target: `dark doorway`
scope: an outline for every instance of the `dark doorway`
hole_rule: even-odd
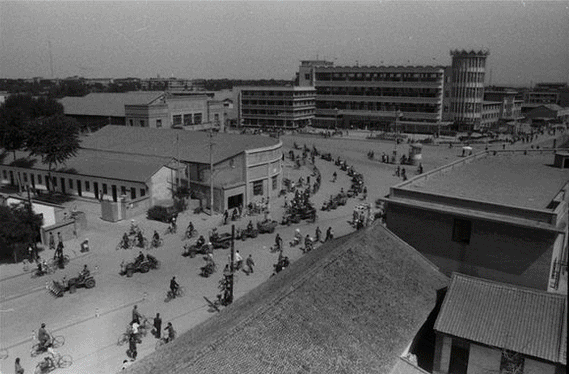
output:
[[[228,199],[228,205],[227,209],[233,209],[239,207],[241,207],[243,203],[243,194],[239,194],[239,195],[230,196]]]
[[[564,161],[564,165],[563,168],[569,168],[569,159],[565,159]]]
[[[15,185],[14,176],[13,171],[9,171],[10,177],[10,183],[11,185]]]
[[[79,196],[82,196],[82,181],[80,180],[75,181],[77,182],[77,192]]]
[[[112,197],[114,202],[117,202],[117,189],[116,185],[112,185]]]
[[[66,193],[65,180],[65,178],[60,178],[61,186],[61,191],[64,195]]]
[[[94,191],[95,197],[98,201],[99,199],[99,193],[98,182],[94,182],[93,184],[94,188]]]
[[[451,347],[451,353],[449,369],[449,374],[467,374],[469,355],[469,350],[467,346],[459,345],[454,341]]]

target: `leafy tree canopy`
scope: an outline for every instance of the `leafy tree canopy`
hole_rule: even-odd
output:
[[[0,254],[4,257],[12,256],[13,245],[19,243],[25,244],[36,241],[40,228],[43,223],[43,219],[41,215],[36,214],[31,211],[27,205],[23,204],[8,206],[0,206],[0,241],[8,245],[0,246]]]

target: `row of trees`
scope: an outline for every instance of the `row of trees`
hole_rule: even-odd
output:
[[[43,223],[42,215],[34,214],[29,205],[20,205],[9,206],[0,206],[0,260],[12,259],[15,263],[24,258],[28,243],[36,243],[39,239],[40,229]]]

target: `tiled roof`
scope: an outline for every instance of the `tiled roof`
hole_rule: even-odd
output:
[[[83,97],[66,97],[58,100],[63,106],[65,115],[77,115],[115,117],[125,117],[125,105],[141,105],[148,104],[165,94],[159,90],[155,92],[139,92],[117,93],[91,93]]]
[[[160,157],[124,155],[108,152],[94,150],[80,149],[76,157],[72,157],[64,164],[53,170],[73,174],[137,182],[146,182],[162,167],[169,164],[172,159]],[[26,152],[22,152],[18,151],[14,162],[11,153],[4,158],[0,158],[0,164],[25,167],[34,170],[48,171],[48,166],[42,163],[40,158],[32,157]]]
[[[325,244],[309,253],[278,274],[237,300],[230,306],[158,351],[135,363],[126,373],[185,373],[239,373],[258,374],[285,373],[389,373],[412,341],[436,304],[437,290],[448,287],[448,279],[414,249],[379,224]]]
[[[188,162],[203,163],[209,164],[209,134],[201,131],[188,131],[172,129],[159,129],[109,125],[83,139],[82,147],[87,148],[117,152],[128,154],[135,154],[175,158],[179,155],[180,160]],[[256,135],[246,135],[222,133],[215,133],[214,138],[213,156],[214,164],[248,150],[253,150],[278,145],[280,141],[272,137]],[[179,148],[177,144],[179,138]]]
[[[562,339],[562,332],[566,323],[567,296],[559,295],[481,279],[455,273],[434,327],[439,332],[502,349],[506,349],[553,362],[566,364],[566,335]],[[565,348],[565,355],[561,352]]]

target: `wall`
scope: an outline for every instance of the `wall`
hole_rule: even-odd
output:
[[[425,255],[438,266],[447,275],[454,271],[483,278],[535,288],[547,291],[553,245],[557,235],[541,230],[526,229],[503,223],[472,219],[472,232],[469,245],[452,241],[454,219],[453,215],[400,206],[390,201],[387,206],[387,227],[402,239]]]
[[[501,351],[498,349],[487,347],[471,343],[469,352],[468,369],[467,374],[478,374],[499,373],[501,360]]]
[[[435,350],[434,357],[433,374],[447,374],[449,370],[451,349],[452,343],[452,339],[448,336],[438,333],[436,333]]]
[[[53,225],[58,221],[56,211],[59,210],[63,211],[65,208],[62,206],[57,207],[53,205],[49,204],[43,204],[33,201],[32,202],[32,210],[37,214],[41,214],[43,217],[43,226],[49,226]],[[8,197],[7,201],[7,205],[18,204],[28,201],[24,198]]]
[[[555,374],[557,368],[552,363],[542,362],[544,361],[539,361],[525,357],[524,364],[524,369],[523,374]]]
[[[173,170],[165,166],[158,170],[152,177],[149,183],[149,187],[151,199],[150,204],[155,205],[159,202],[172,202],[172,186],[175,179],[174,170]]]

